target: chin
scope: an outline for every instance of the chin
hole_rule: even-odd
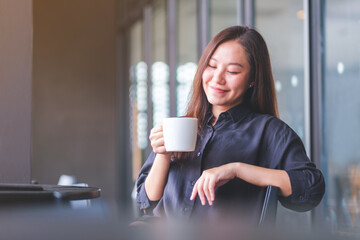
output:
[[[222,101],[216,98],[210,97],[208,97],[208,102],[213,105],[219,105],[220,103],[220,105],[225,101]]]
[[[209,101],[210,104],[217,106],[224,106],[228,105],[226,102],[222,101]]]

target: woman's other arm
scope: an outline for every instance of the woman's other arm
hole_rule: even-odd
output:
[[[191,196],[191,200],[194,200],[197,194],[198,194],[202,204],[205,205],[207,200],[210,206],[215,199],[215,188],[221,186],[226,183],[230,180],[234,178],[239,178],[249,183],[258,186],[263,187],[270,186],[268,185],[279,187],[280,191],[280,195],[286,197],[292,194],[292,190],[290,180],[288,175],[286,171],[282,170],[270,169],[247,164],[245,163],[236,162],[223,165],[215,168],[209,169],[204,171],[194,186],[193,191]]]

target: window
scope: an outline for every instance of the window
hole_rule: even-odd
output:
[[[255,1],[255,27],[263,36],[267,44],[270,55],[277,96],[280,118],[290,126],[299,136],[305,145],[310,143],[305,140],[311,136],[306,136],[305,116],[308,116],[306,111],[305,104],[306,99],[305,96],[305,63],[304,54],[306,50],[304,42],[305,37],[304,28],[304,16],[303,1],[295,0],[280,0],[276,1],[260,0]],[[277,225],[293,228],[299,228],[306,231],[310,230],[310,213],[295,213],[290,210],[284,208],[279,205],[278,212]],[[307,154],[310,155],[309,148]]]
[[[152,20],[152,55],[151,78],[152,88],[151,96],[152,94],[153,114],[153,126],[155,126],[162,123],[163,118],[169,117],[170,113],[170,106],[169,83],[169,67],[167,63],[167,50],[166,11],[166,4],[165,0],[160,0],[162,1],[157,1],[153,7]]]
[[[190,0],[183,0],[178,2],[178,23],[177,58],[177,65],[176,76],[177,86],[176,88],[177,116],[181,116],[185,114],[185,112],[188,102],[189,98],[189,94],[192,88],[193,81],[197,67],[197,56],[196,54],[197,44],[196,3],[196,1]]]
[[[224,0],[220,1],[216,0],[210,0],[210,34],[211,38],[217,34],[217,33],[226,28],[237,24],[237,5],[238,0]]]
[[[130,97],[130,135],[131,139],[130,140],[132,152],[133,180],[135,180],[142,165],[143,157],[148,142],[147,129],[147,110],[148,106],[147,99],[147,66],[143,59],[143,28],[142,21],[137,21],[132,27],[130,31],[131,46],[130,57],[130,87],[129,91]]]
[[[304,92],[304,20],[303,2],[296,0],[279,0],[275,2],[264,0],[256,0],[255,26],[264,37],[269,49],[278,100],[280,118],[293,128],[305,143],[305,122],[304,118],[305,114],[304,101],[305,103]]]
[[[325,50],[326,54],[325,65],[325,71],[323,85],[323,133],[324,143],[323,154],[324,160],[327,164],[328,181],[327,188],[327,199],[326,203],[328,212],[329,222],[335,230],[343,232],[355,232],[359,235],[360,223],[360,97],[359,93],[360,89],[360,41],[359,43],[360,35],[360,17],[359,12],[360,6],[360,2],[356,0],[347,0],[343,1],[327,0],[325,6]]]

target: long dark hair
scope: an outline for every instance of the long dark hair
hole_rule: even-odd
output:
[[[204,71],[208,64],[210,59],[218,46],[225,42],[234,40],[241,44],[247,54],[247,58],[250,65],[250,81],[254,86],[248,89],[244,96],[244,103],[247,103],[255,112],[272,115],[272,116],[279,117],[275,90],[270,58],[267,46],[262,36],[255,30],[248,27],[240,26],[232,26],[221,31],[212,39],[206,47],[199,61],[197,71],[194,78],[192,95],[191,95],[186,114],[185,117],[194,117],[198,118],[198,134],[199,134],[206,121],[205,117],[207,113],[211,108],[211,105],[208,101],[203,88],[202,81],[202,76]],[[180,158],[185,157],[186,154],[177,154]]]

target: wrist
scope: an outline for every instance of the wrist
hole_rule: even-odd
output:
[[[158,161],[165,162],[169,163],[171,159],[172,154],[170,153],[163,153],[161,154],[156,154],[156,158]]]
[[[233,174],[234,178],[240,178],[241,180],[241,175],[242,163],[238,162],[233,163],[234,165],[232,166]]]
[[[239,178],[239,168],[242,166],[237,162],[233,163],[228,164],[228,167],[231,174],[231,178],[233,179],[235,178]]]

